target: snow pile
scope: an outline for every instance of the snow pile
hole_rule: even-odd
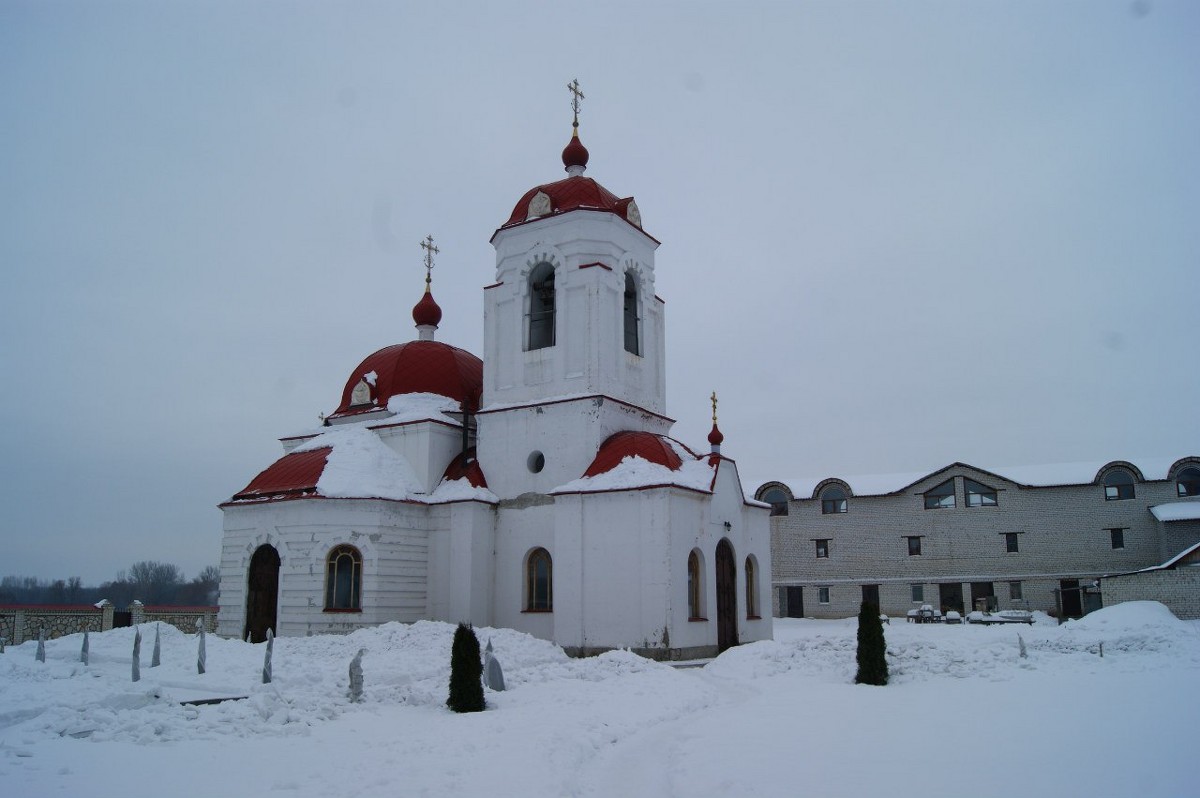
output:
[[[698,457],[672,438],[664,438],[683,462],[677,471],[635,455],[625,456],[618,465],[606,472],[589,477],[583,477],[566,483],[552,490],[551,494],[636,489],[645,487],[671,485],[706,492],[711,490],[714,471],[707,457]]]
[[[333,447],[317,485],[318,492],[324,496],[334,498],[362,498],[366,497],[405,500],[420,492],[420,484],[414,471],[406,459],[387,446],[376,434],[362,424],[333,427],[296,447],[294,451],[301,452],[326,447]]]
[[[393,395],[388,401],[387,410],[394,416],[384,420],[383,424],[393,424],[430,420],[459,425],[458,421],[449,414],[459,413],[462,409],[456,400],[441,395],[430,393],[408,393]],[[377,427],[381,422],[376,422]]]
[[[472,485],[467,478],[461,478],[457,480],[443,480],[428,498],[429,503],[435,503],[470,500],[477,500],[495,504],[500,500],[496,495],[486,488],[478,488]]]
[[[892,684],[882,689],[854,686],[856,621],[776,620],[776,640],[732,648],[703,668],[678,669],[619,650],[588,659],[569,659],[557,646],[511,630],[477,628],[482,646],[490,639],[506,673],[507,691],[486,693],[489,711],[460,717],[445,709],[453,626],[441,623],[389,624],[348,635],[276,639],[273,684],[260,684],[264,645],[208,636],[206,675],[195,673],[197,637],[162,625],[162,667],[147,667],[155,628],[144,625],[142,681],[130,681],[133,628],[91,635],[91,665],[79,664],[80,634],[46,642],[47,662],[34,661],[35,640],[11,647],[0,658],[0,778],[6,794],[159,795],[167,783],[173,796],[285,794],[308,797],[335,794],[641,796],[831,795],[1080,794],[1164,796],[1191,794],[1190,731],[1200,704],[1191,688],[1200,672],[1200,636],[1195,622],[1181,622],[1156,603],[1129,603],[1059,626],[1041,614],[1032,627],[892,623],[885,628]],[[973,738],[913,736],[914,724],[930,729],[959,728],[966,718],[986,725],[986,733]],[[348,663],[364,647],[365,701],[353,704],[348,697]],[[241,700],[194,707],[180,702],[244,696]],[[1028,657],[1020,658],[1017,634],[1025,639]]]

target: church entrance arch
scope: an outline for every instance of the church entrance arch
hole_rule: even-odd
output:
[[[247,583],[246,619],[243,637],[254,643],[265,641],[268,628],[277,631],[277,604],[279,573],[281,562],[278,552],[272,545],[264,544],[256,549],[251,558]]]
[[[718,653],[731,647],[738,645],[737,618],[736,562],[732,546],[727,539],[723,539],[717,544],[715,560],[716,577],[715,581],[716,591],[718,646]]]

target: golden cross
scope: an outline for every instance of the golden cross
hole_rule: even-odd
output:
[[[713,414],[712,418],[714,425],[717,423],[717,410],[718,400],[717,395],[714,390],[710,398],[712,404]]]
[[[431,271],[433,267],[433,255],[440,252],[439,248],[434,245],[434,241],[431,235],[427,235],[426,239],[420,242],[419,246],[425,250],[424,263],[427,273],[426,281],[428,289],[431,283]]]
[[[580,89],[578,80],[574,79],[571,83],[567,84],[567,87],[573,96],[572,102],[573,116],[574,114],[573,127],[578,127],[578,116],[580,108],[580,100],[586,98]]]

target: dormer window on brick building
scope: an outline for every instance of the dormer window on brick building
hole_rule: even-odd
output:
[[[956,505],[954,480],[950,479],[927,491],[924,495],[924,505],[925,509],[935,509],[954,508]]]
[[[988,507],[997,505],[997,494],[996,490],[973,480],[964,477],[964,488],[967,507]]]

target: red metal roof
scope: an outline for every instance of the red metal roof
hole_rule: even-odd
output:
[[[578,209],[591,209],[611,212],[627,220],[626,211],[631,198],[620,199],[591,178],[580,176],[573,176],[553,183],[537,186],[531,189],[518,201],[509,219],[501,228],[527,222],[529,205],[538,192],[544,192],[549,196],[551,204],[550,216]]]
[[[673,446],[665,437],[642,431],[623,431],[610,436],[600,447],[598,453],[584,474],[585,478],[612,471],[625,457],[635,456],[666,467],[672,470],[678,470],[683,462]]]
[[[444,474],[444,479],[453,481],[466,478],[473,487],[480,488],[487,488],[486,480],[476,457],[476,450],[474,446],[458,455],[451,461]]]
[[[389,399],[393,396],[409,393],[433,393],[466,403],[469,413],[478,409],[481,397],[483,364],[479,358],[469,352],[438,341],[422,341],[418,340],[387,347],[368,356],[352,373],[345,386],[340,403],[333,416],[386,407]],[[352,392],[365,375],[375,372],[375,381],[371,388],[372,406],[351,406]]]
[[[323,471],[332,447],[323,447],[309,451],[289,453],[258,474],[247,486],[232,497],[231,501],[242,501],[271,498],[285,495],[306,494],[315,494],[317,483]]]

